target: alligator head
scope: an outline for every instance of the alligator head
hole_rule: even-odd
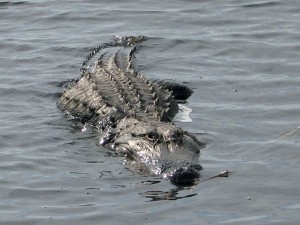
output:
[[[187,186],[195,184],[200,176],[199,171],[203,168],[198,164],[200,149],[204,147],[204,144],[198,141],[196,137],[171,123],[161,123],[156,121],[152,123],[146,122],[142,122],[134,123],[134,121],[127,121],[120,127],[121,132],[116,135],[113,146],[115,150],[125,153],[133,158],[144,166],[152,173],[168,179],[176,185]],[[125,124],[131,123],[130,127]]]

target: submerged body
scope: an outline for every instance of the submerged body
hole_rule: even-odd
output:
[[[176,99],[183,99],[188,97],[192,92],[188,87],[170,82],[151,81],[137,71],[133,65],[134,54],[141,42],[146,39],[143,37],[124,37],[98,47],[87,58],[83,63],[81,78],[59,98],[58,105],[70,114],[91,125],[95,126],[101,131],[100,144],[106,147],[117,151],[131,157],[145,167],[149,172],[166,178],[179,185],[193,185],[200,176],[199,172],[202,168],[198,163],[200,151],[204,144],[197,140],[195,136],[179,128],[171,122],[178,110]]]

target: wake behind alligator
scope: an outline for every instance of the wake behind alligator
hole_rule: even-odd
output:
[[[199,160],[200,149],[204,146],[195,136],[175,125],[172,121],[178,110],[178,105],[176,100],[189,98],[193,90],[181,84],[158,80],[150,80],[136,70],[134,64],[135,58],[134,54],[146,39],[145,37],[130,37],[117,37],[114,41],[98,46],[87,58],[83,63],[81,69],[82,73],[81,78],[77,80],[63,94],[58,101],[58,106],[74,117],[97,128],[100,133],[99,144],[132,158],[146,168],[148,172],[170,180],[173,184],[185,186],[195,184],[199,180],[201,167]]]

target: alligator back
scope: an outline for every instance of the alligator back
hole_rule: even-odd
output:
[[[114,42],[108,43],[97,47],[87,58],[83,63],[81,78],[75,82],[73,86],[60,97],[58,104],[61,108],[65,109],[68,113],[85,121],[100,121],[109,116],[114,115],[118,117],[133,117],[139,120],[148,120],[171,121],[177,112],[178,106],[171,93],[163,88],[159,85],[152,82],[136,70],[133,64],[134,53],[136,52],[144,37],[126,37],[126,39],[118,39]]]

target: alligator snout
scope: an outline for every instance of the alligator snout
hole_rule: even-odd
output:
[[[192,165],[188,167],[181,167],[179,168],[175,171],[170,179],[170,180],[174,185],[185,186],[191,186],[195,184],[198,180],[200,177],[200,172],[198,171],[202,170],[202,166],[200,165]]]

